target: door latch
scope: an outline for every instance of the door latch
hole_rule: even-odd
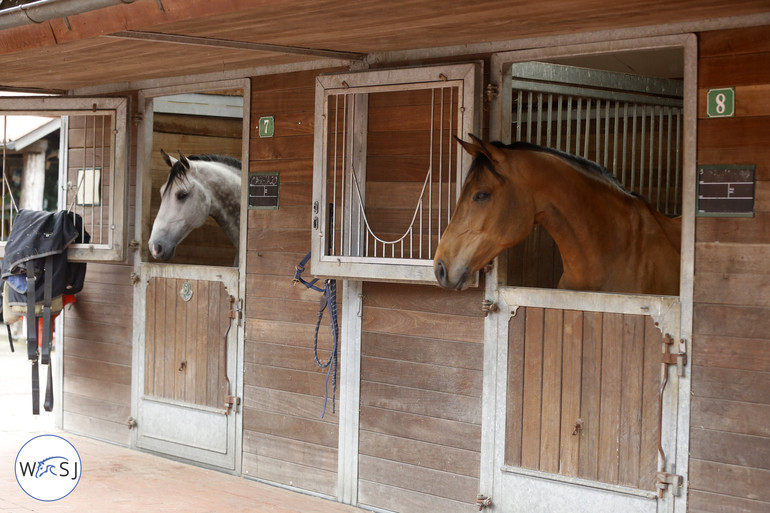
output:
[[[491,498],[486,496],[482,494],[478,494],[476,500],[476,504],[478,508],[479,511],[481,511],[485,508],[491,507],[492,506],[492,502]]]

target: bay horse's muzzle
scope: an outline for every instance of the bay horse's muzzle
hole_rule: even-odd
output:
[[[450,274],[446,265],[442,259],[437,259],[434,265],[434,273],[440,285],[445,288],[460,290],[464,288],[470,274],[469,268],[465,267],[454,280],[450,278]]]

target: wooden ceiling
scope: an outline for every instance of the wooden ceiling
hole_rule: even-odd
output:
[[[208,74],[214,77],[225,72],[329,59],[369,58],[387,62],[395,54],[403,58],[403,51],[468,45],[468,54],[485,44],[541,37],[673,24],[708,24],[708,20],[728,16],[767,18],[770,8],[767,0],[675,0],[628,0],[622,3],[599,0],[359,0],[352,2],[320,0],[137,0],[132,2],[35,23],[0,30],[0,88],[30,88],[68,90],[120,83],[130,85],[142,81],[180,76]]]

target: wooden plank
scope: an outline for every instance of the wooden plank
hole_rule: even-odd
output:
[[[281,415],[250,409],[246,409],[244,413],[244,431],[252,431],[328,447],[337,448],[337,426],[330,423],[287,415]]]
[[[762,52],[770,52],[770,35],[767,26],[758,26],[754,27],[746,27],[739,30],[731,29],[704,32],[699,34],[699,54],[701,58],[741,54],[748,54]]]
[[[364,357],[361,363],[361,380],[392,384],[420,389],[465,396],[480,398],[481,394],[482,377],[481,372],[455,368],[391,360],[386,360]]]
[[[65,355],[63,359],[65,368],[68,376],[79,376],[115,384],[130,385],[131,381],[131,367],[127,365],[120,365],[104,363],[100,363],[96,365],[90,360],[72,356]]]
[[[505,459],[505,464],[512,466],[521,466],[522,462],[523,398],[524,378],[525,318],[525,314],[512,316],[509,321],[508,334],[508,376],[506,414]]]
[[[368,431],[362,431],[359,436],[359,454],[396,461],[431,469],[475,478],[479,478],[480,456],[478,450],[469,450],[443,446],[439,446],[425,442]]]
[[[176,326],[175,327],[176,313],[176,287],[175,280],[171,279],[160,279],[164,290],[163,295],[164,304],[163,309],[164,314],[163,317],[164,321],[161,333],[161,359],[163,371],[162,377],[163,382],[159,397],[174,399],[175,374]]]
[[[766,513],[769,506],[767,502],[747,499],[731,496],[690,489],[688,493],[689,498],[688,503],[688,508],[695,511],[706,513]]]
[[[526,316],[524,351],[524,381],[523,404],[522,445],[521,459],[523,468],[540,469],[542,382],[543,377],[544,313],[543,309],[529,307],[524,311],[519,313]]]
[[[765,372],[770,372],[770,341],[766,338],[737,338],[725,335],[698,335],[698,350],[693,356],[693,364],[711,367],[741,369]]]
[[[362,355],[370,357],[397,360],[406,360],[416,363],[424,363],[479,371],[483,370],[483,345],[473,342],[459,342],[429,338],[421,338],[383,333],[366,332],[366,343],[362,345]]]
[[[360,428],[364,431],[372,431],[378,433],[421,441],[456,448],[477,451],[480,443],[481,431],[480,426],[440,419],[370,407],[362,407],[360,414]]]
[[[720,368],[713,368],[694,365],[692,369],[692,394],[704,398],[714,398],[755,403],[770,404],[770,373],[753,371],[742,369]]]
[[[282,484],[315,493],[331,496],[335,494],[337,479],[337,473],[324,470],[265,457],[257,457],[255,465],[246,467],[250,476],[270,482]]]
[[[700,303],[727,304],[740,306],[763,307],[770,307],[770,274],[744,274],[716,273],[700,272],[696,281],[694,293]]]
[[[598,480],[608,483],[618,483],[619,458],[618,445],[620,433],[620,414],[622,385],[621,381],[623,326],[623,319],[621,314],[610,314],[604,313],[603,320],[602,369],[600,427],[597,474]]]
[[[706,58],[700,58],[698,64],[698,81],[699,87],[717,87],[725,85],[725,77],[729,77],[728,84],[732,86],[770,83],[770,72],[767,68],[766,64],[770,58],[770,51],[753,53],[737,54]]]
[[[695,271],[697,275],[704,273],[719,273],[763,275],[770,275],[770,268],[767,264],[770,259],[770,244],[734,244],[722,242],[718,243],[701,243],[696,245]]]
[[[583,421],[583,428],[580,432],[579,463],[579,476],[586,479],[597,480],[600,427],[602,358],[602,336],[603,314],[599,312],[584,312],[583,317],[583,340],[581,386],[581,417]]]
[[[770,317],[768,308],[754,307],[741,307],[729,305],[712,305],[695,303],[694,308],[694,320],[695,332],[699,335],[721,335],[741,338],[766,339],[770,329]]]
[[[249,431],[245,431],[244,436],[244,451],[255,455],[259,458],[270,458],[336,473],[337,467],[337,448],[326,447],[295,440]]]
[[[478,492],[478,480],[473,478],[450,473],[441,472],[426,468],[369,456],[361,455],[359,459],[359,479],[401,489],[457,501],[470,501]]]
[[[583,325],[583,312],[568,310],[564,312],[561,408],[560,461],[559,473],[564,475],[577,476],[579,472],[580,429],[576,429],[579,423],[583,422],[581,415],[581,401]]]
[[[193,351],[191,355],[195,363],[194,369],[193,396],[193,400],[196,404],[207,405],[207,379],[209,372],[209,363],[207,347],[207,328],[210,322],[209,315],[208,303],[210,283],[205,281],[199,281],[197,284],[197,293],[193,296],[196,303],[196,316],[193,320],[195,327],[192,335]]]
[[[420,337],[428,337],[459,341],[481,341],[483,337],[483,318],[471,318],[445,314],[439,314],[379,308],[368,308],[365,305],[362,322],[363,331],[382,332],[403,335],[414,335]]]
[[[563,310],[546,309],[544,317],[542,394],[541,418],[540,453],[540,470],[555,473],[559,472],[559,458],[561,415],[563,326]]]
[[[367,307],[395,308],[408,310],[467,316],[477,318],[483,317],[481,306],[483,291],[479,288],[466,290],[461,292],[449,291],[436,287],[425,287],[424,285],[366,282],[364,285],[365,303]]]
[[[637,486],[639,481],[642,417],[644,354],[644,317],[635,315],[625,315],[623,329],[621,409],[620,417],[619,464],[619,483],[629,486]]]
[[[481,399],[452,393],[438,392],[411,387],[407,384],[393,385],[363,381],[361,385],[361,405],[388,409],[392,410],[473,424],[480,424],[481,414]]]
[[[695,459],[691,459],[689,471],[689,485],[691,489],[707,491],[770,503],[770,489],[767,485],[770,480],[770,470],[750,468]]]
[[[735,87],[735,97],[740,99],[735,102],[735,110],[734,114],[737,118],[753,116],[766,116],[770,115],[770,99],[767,97],[770,92],[770,84],[760,84],[756,85],[747,85]],[[703,88],[698,91],[699,104],[698,115],[698,119],[707,119],[707,88]]]
[[[389,511],[413,512],[430,510],[445,513],[468,513],[470,499],[460,502],[446,499],[432,495],[392,487],[364,480],[359,480],[358,487],[358,506],[364,508],[371,506]]]
[[[85,376],[68,375],[63,384],[63,392],[87,397],[97,397],[106,402],[125,405],[129,405],[131,398],[131,388],[130,384],[121,384],[102,381]]]
[[[770,438],[757,436],[716,431],[695,426],[691,431],[690,445],[692,458],[697,459],[761,469],[770,470]]]
[[[770,437],[770,404],[744,403],[726,400],[709,398],[701,398],[695,395],[692,399],[691,416],[691,426],[700,427],[711,430],[766,437]]]
[[[325,388],[325,375],[320,372],[309,372],[290,369],[282,369],[264,365],[246,364],[244,374],[245,383],[254,386],[269,388],[319,397],[323,397]]]
[[[281,415],[287,415],[306,418],[334,424],[338,423],[338,416],[329,414],[321,418],[325,398],[321,395],[313,396],[265,387],[260,387],[249,385],[244,385],[244,407],[258,411],[263,411]]]
[[[656,482],[658,453],[658,434],[660,429],[659,416],[659,404],[661,373],[661,346],[663,339],[661,334],[651,317],[647,317],[645,322],[643,367],[641,438],[639,474],[638,488],[646,490],[654,490]]]
[[[192,321],[189,309],[189,305],[180,298],[179,293],[183,286],[185,280],[174,280],[174,299],[176,303],[174,329],[173,328],[174,345],[173,366],[167,370],[173,372],[174,380],[174,389],[173,398],[179,401],[186,401],[185,386],[185,376],[187,349],[187,324]]]

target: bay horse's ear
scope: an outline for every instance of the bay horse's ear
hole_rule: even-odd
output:
[[[174,159],[167,154],[163,149],[160,149],[160,152],[164,160],[167,164],[169,167],[173,167],[173,165],[176,161],[176,159]]]
[[[190,165],[189,161],[185,155],[180,151],[182,150],[178,150],[179,155],[180,157],[179,161],[181,162],[185,169],[189,170],[191,166]]]
[[[482,154],[495,163],[499,163],[503,161],[505,157],[504,153],[496,146],[492,144],[486,143],[473,134],[468,134],[473,141],[472,143],[466,142],[456,138],[468,153],[475,158],[477,155]]]

